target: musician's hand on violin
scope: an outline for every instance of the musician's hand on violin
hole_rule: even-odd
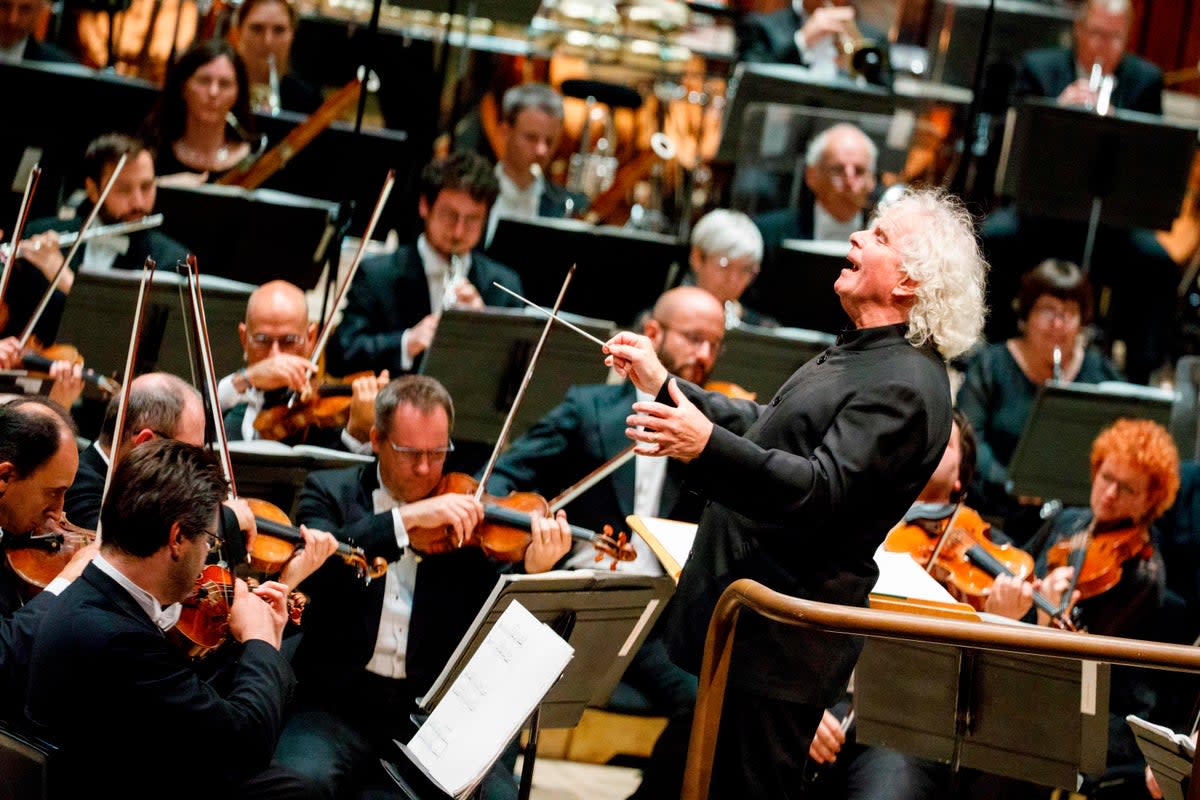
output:
[[[19,340],[14,335],[0,340],[0,369],[13,369],[20,366],[22,358],[22,350]]]
[[[606,355],[605,365],[611,367],[623,378],[629,378],[637,388],[652,395],[657,395],[669,374],[660,361],[651,340],[645,336],[624,331],[618,333],[605,344],[603,351]]]
[[[464,280],[458,283],[454,288],[456,300],[455,308],[478,310],[485,308],[484,302],[477,288],[468,281]]]
[[[436,333],[438,323],[440,319],[440,314],[429,314],[408,330],[407,347],[409,357],[414,358],[424,352],[430,345]]]
[[[58,234],[53,231],[47,231],[22,241],[18,250],[19,257],[36,267],[48,281],[52,279],[63,264],[64,257],[59,245]],[[66,269],[59,278],[58,289],[66,295],[71,291],[74,276],[71,270]]]
[[[298,587],[304,580],[315,572],[338,548],[338,541],[328,532],[312,529],[302,525],[300,531],[304,541],[302,546],[298,547],[293,556],[284,567],[279,576],[279,581],[293,588]]]
[[[673,407],[653,401],[635,403],[632,408],[635,413],[627,417],[626,436],[639,443],[635,452],[644,455],[670,456],[685,461],[691,461],[704,450],[711,436],[713,425],[695,405],[690,402],[679,388],[675,378],[670,378],[668,385],[668,392],[677,405]]]
[[[266,582],[253,591],[257,598],[252,596],[244,580],[236,579],[234,586],[234,600],[229,612],[229,633],[240,643],[259,638],[278,649],[281,643],[283,630],[288,619],[286,601],[288,591],[286,586],[273,581]]]
[[[49,377],[54,381],[48,397],[65,409],[70,409],[82,394],[84,383],[82,375],[83,364],[64,360],[52,362],[49,372]]]
[[[986,612],[1018,620],[1022,619],[1033,605],[1033,584],[1014,576],[1000,575],[995,578],[986,599],[984,608]]]
[[[535,574],[551,570],[557,562],[570,551],[573,542],[565,511],[560,510],[553,516],[545,516],[536,511],[531,513],[531,539],[524,558],[524,566],[526,574]]]
[[[379,391],[391,380],[388,370],[384,370],[377,376],[365,376],[354,380],[351,385],[352,396],[349,408],[349,416],[346,428],[347,433],[358,442],[370,442],[370,430],[374,423],[375,413],[375,400]]]
[[[430,554],[442,553],[462,546],[471,536],[475,528],[483,520],[483,505],[472,494],[446,493],[405,505],[400,508],[401,517],[410,538],[410,545],[419,552]]]
[[[315,366],[307,359],[291,353],[276,353],[246,368],[246,379],[252,388],[267,391],[283,388],[302,391],[309,387],[311,374],[315,371]]]
[[[1034,582],[1034,590],[1039,591],[1053,607],[1061,604],[1063,595],[1071,586],[1074,568],[1069,566],[1064,566],[1053,569],[1043,578]],[[1080,597],[1080,592],[1075,590],[1063,613],[1069,612]],[[1038,625],[1049,625],[1050,616],[1039,610],[1038,615]]]
[[[838,754],[845,743],[845,735],[840,722],[830,711],[825,710],[817,730],[810,744],[808,754],[810,759],[819,764],[831,763],[835,761]]]

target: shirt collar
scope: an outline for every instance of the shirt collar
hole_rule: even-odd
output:
[[[426,278],[441,278],[450,272],[450,262],[434,249],[429,243],[423,232],[417,239],[416,247],[423,263]],[[461,254],[464,269],[469,273],[471,266],[471,252]]]
[[[501,194],[518,196],[523,195],[540,195],[544,179],[540,172],[535,175],[533,181],[525,188],[520,188],[504,169],[503,162],[498,162],[494,168],[494,172],[501,186]]]
[[[386,487],[383,482],[379,464],[377,461],[376,468],[376,475],[377,487],[372,492],[373,512],[377,514],[389,511],[402,506],[403,502],[394,497]]]
[[[906,340],[908,326],[906,322],[876,327],[846,330],[839,334],[836,345],[862,350],[895,344]]]
[[[104,558],[102,554],[96,554],[92,563],[126,590],[136,603],[160,630],[165,631],[173,627],[179,620],[183,604],[177,602],[163,608],[156,598],[144,589],[136,584]]]

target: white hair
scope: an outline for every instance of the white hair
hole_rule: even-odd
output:
[[[834,134],[847,133],[856,134],[862,141],[868,153],[868,169],[870,173],[875,174],[878,155],[878,148],[873,140],[858,127],[850,123],[839,123],[822,131],[810,140],[805,153],[805,162],[807,166],[814,167],[819,166],[823,160],[830,139]]]
[[[757,266],[762,260],[764,246],[762,236],[758,228],[747,215],[741,212],[722,209],[716,209],[703,216],[696,224],[692,233],[691,244],[706,255],[713,255],[730,259],[751,258]]]
[[[968,350],[980,337],[986,313],[984,295],[987,264],[982,255],[974,229],[974,219],[957,198],[942,191],[935,190],[911,190],[880,213],[881,218],[915,215],[920,222],[904,226],[905,233],[895,245],[902,258],[902,269],[916,284],[916,300],[909,314],[907,339],[917,346],[931,340],[945,359],[950,359]]]

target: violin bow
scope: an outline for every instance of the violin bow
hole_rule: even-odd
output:
[[[120,445],[124,437],[126,425],[126,413],[132,389],[133,377],[145,314],[149,301],[156,265],[154,259],[146,258],[133,319],[121,391],[117,401],[118,405],[102,495],[102,507],[108,495],[119,456]],[[97,521],[96,540],[101,541],[101,521]]]
[[[539,339],[530,359],[522,380],[477,487],[475,495],[477,500],[482,499],[487,482],[504,447],[516,413],[519,408],[540,356],[541,351],[556,317],[577,267],[572,265],[564,280],[550,316],[546,321]]]
[[[327,319],[322,320],[321,332],[310,356],[310,363],[316,367],[327,344],[333,329],[331,322],[333,316],[341,305],[349,289],[364,256],[375,229],[385,207],[395,182],[395,169],[389,169],[373,211],[350,266],[338,289],[334,302],[329,306]]]
[[[32,199],[38,185],[42,171],[39,163],[35,164],[30,172],[10,242],[10,249],[0,276],[0,301],[2,301],[6,291],[16,259],[17,252],[27,221]]]
[[[933,550],[925,567],[927,573],[932,575],[932,570],[952,530],[964,505],[965,497],[957,502],[947,524],[943,530]]]
[[[62,263],[49,283],[40,301],[22,333],[19,341],[22,348],[27,346],[35,328],[50,301],[63,273],[68,267],[80,247],[86,239],[88,230],[93,224],[127,161],[127,155],[123,154],[115,166],[98,199],[77,235]]]

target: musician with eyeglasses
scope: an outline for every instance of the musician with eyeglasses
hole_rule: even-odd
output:
[[[310,357],[318,335],[317,325],[309,321],[307,304],[303,291],[287,281],[275,280],[262,285],[249,297],[244,321],[237,326],[246,365],[218,383],[218,400],[225,417],[226,431],[231,441],[253,440],[260,437],[254,425],[259,413],[275,396],[291,391],[300,392],[308,389],[314,369]],[[369,432],[373,422],[375,393],[389,380],[385,369],[380,376],[362,376],[353,381],[348,424],[343,429],[313,430],[307,434],[306,443],[361,453],[370,453]]]
[[[416,371],[423,354],[433,341],[442,311],[448,308],[521,307],[520,302],[492,285],[496,281],[518,293],[523,292],[519,277],[512,269],[476,251],[485,230],[489,211],[500,189],[492,167],[480,156],[462,151],[428,163],[421,173],[418,211],[425,227],[415,243],[399,247],[394,253],[364,260],[351,285],[342,319],[331,339],[327,353],[327,367],[332,374],[345,375],[364,370],[388,369],[393,375]]]
[[[690,271],[683,281],[683,285],[695,285],[715,296],[723,304],[727,329],[744,323],[764,327],[778,327],[778,321],[747,306],[740,299],[760,273],[763,254],[763,239],[758,229],[750,218],[741,212],[717,209],[708,213],[697,222],[693,230],[689,260]]]
[[[366,550],[368,561],[380,556],[390,563],[387,575],[365,586],[348,567],[328,562],[304,584],[311,599],[304,616],[304,636],[294,662],[301,681],[296,710],[286,726],[275,756],[278,762],[311,778],[326,797],[355,797],[362,790],[393,786],[379,767],[379,759],[393,752],[392,739],[408,742],[414,732],[410,719],[417,699],[432,685],[494,585],[499,567],[474,546],[429,556],[440,543],[467,544],[483,515],[483,506],[473,495],[437,492],[452,443],[454,405],[446,389],[432,377],[412,375],[392,380],[376,397],[376,420],[369,437],[377,460],[369,465],[311,473],[300,497],[298,521],[327,531]],[[565,516],[532,520],[532,537],[522,565],[531,574],[550,569],[571,547]],[[485,783],[485,797],[513,796],[512,776],[500,768]]]

